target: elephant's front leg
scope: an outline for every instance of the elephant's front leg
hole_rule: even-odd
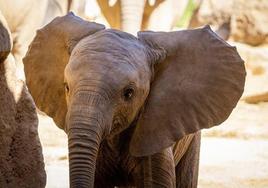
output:
[[[153,155],[152,156],[144,157],[141,163],[141,170],[143,181],[140,181],[139,186],[140,187],[149,188],[162,187],[171,188],[176,187],[175,184],[176,180],[175,175],[175,165],[173,155],[172,148],[167,148],[161,152]]]
[[[180,144],[176,144],[174,150],[174,154],[179,153],[181,150],[183,155],[181,158],[179,155],[175,155],[175,159],[177,156],[177,160],[179,159],[178,163],[175,168],[176,172],[176,188],[196,188],[197,186],[198,180],[199,162],[200,146],[201,138],[201,134],[200,130],[199,132],[189,135],[185,137],[180,141],[178,141],[182,143]],[[183,147],[179,147],[179,145],[183,145]]]

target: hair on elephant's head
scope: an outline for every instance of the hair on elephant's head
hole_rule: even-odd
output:
[[[207,26],[201,29],[187,30],[172,32],[139,32],[137,38],[129,34],[117,30],[105,29],[103,25],[85,21],[70,13],[66,16],[57,18],[38,32],[24,60],[28,86],[39,108],[53,118],[57,125],[66,131],[69,141],[70,179],[71,185],[93,185],[94,179],[95,162],[100,142],[105,138],[112,137],[126,129],[135,121],[135,129],[130,142],[130,153],[135,156],[142,156],[154,154],[173,144],[185,135],[220,124],[229,116],[232,110],[236,105],[243,91],[245,78],[245,71],[243,61],[238,54],[236,49],[222,40]],[[84,165],[83,167],[79,166],[82,160]]]

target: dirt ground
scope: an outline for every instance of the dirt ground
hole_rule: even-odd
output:
[[[268,103],[264,103],[257,105],[251,105],[240,102],[227,121],[220,126],[212,129],[203,131],[202,138],[200,162],[199,177],[199,188],[268,188],[268,110]],[[67,149],[67,139],[65,133],[54,125],[52,120],[44,116],[40,115],[40,119],[39,132],[42,144],[46,167],[47,177],[47,188],[63,188],[68,187],[68,172]]]

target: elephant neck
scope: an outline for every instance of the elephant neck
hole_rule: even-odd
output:
[[[133,157],[131,157],[128,151],[130,140],[134,130],[133,127],[129,127],[129,128],[111,138],[104,139],[101,143],[97,159],[95,177],[95,181],[98,185],[95,184],[95,187],[104,187],[108,184],[109,185],[123,186],[124,185],[134,185],[134,182],[130,176],[131,173],[134,167],[136,166],[137,162]],[[102,181],[105,180],[105,182]]]
[[[124,185],[135,185],[134,178],[131,178],[131,175],[138,164],[140,163],[139,158],[132,157],[129,152],[129,145],[136,126],[139,115],[138,115],[128,128],[124,130],[120,133],[113,136],[114,137],[109,137],[105,139],[101,142],[96,165],[95,184],[97,181],[101,185],[94,185],[97,187],[104,187],[106,186],[101,184],[105,178],[106,184],[119,186]],[[107,161],[104,164],[103,161]]]

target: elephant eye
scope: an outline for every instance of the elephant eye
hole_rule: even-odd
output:
[[[125,101],[128,101],[132,99],[134,95],[134,89],[130,87],[126,88],[125,88],[123,92],[123,96]]]
[[[67,83],[64,83],[64,85],[66,93],[70,92],[69,91],[69,87]]]

